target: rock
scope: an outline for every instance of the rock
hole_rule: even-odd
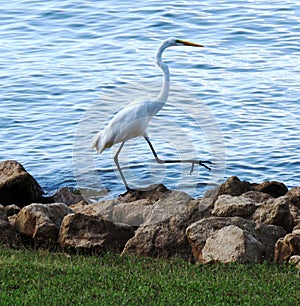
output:
[[[28,237],[32,238],[37,246],[51,246],[55,244],[57,240],[58,235],[60,226],[63,219],[67,215],[74,212],[66,205],[62,203],[44,204],[33,203],[29,205],[22,208],[18,214],[15,223],[15,229],[20,233]]]
[[[70,206],[76,213],[80,213],[92,216],[100,216],[111,221],[115,223],[121,223],[133,226],[140,226],[146,219],[146,218],[153,209],[152,204],[148,199],[142,199],[127,203],[122,202],[118,199],[108,200],[89,205],[83,205],[79,203],[74,205]]]
[[[41,197],[43,193],[42,189],[33,177],[26,171],[22,165],[15,161],[8,161],[0,162],[0,202],[5,206],[12,204],[16,204],[20,207],[23,207],[35,201]]]
[[[300,255],[295,255],[291,256],[289,260],[289,264],[294,264],[299,271],[300,273]]]
[[[184,208],[187,203],[193,199],[186,193],[181,191],[174,190],[172,191],[168,191],[153,204],[151,213],[144,223],[145,225],[155,224],[168,219],[173,216],[181,212]]]
[[[292,204],[298,207],[299,209],[300,207],[300,186],[298,187],[292,188],[287,192],[286,196],[290,198],[291,204]]]
[[[299,230],[300,228],[300,223],[298,220],[298,222],[293,229],[293,232],[295,230]]]
[[[130,254],[166,258],[174,256],[180,257],[187,260],[192,260],[193,258],[190,246],[186,237],[185,232],[186,228],[192,223],[211,213],[208,208],[202,209],[201,200],[191,200],[190,197],[183,193],[176,199],[182,199],[180,203],[173,198],[173,201],[167,201],[164,203],[161,202],[154,205],[155,207],[153,212],[144,223],[144,224],[137,229],[135,236],[126,243],[124,250],[121,254]]]
[[[286,231],[282,228],[277,226],[261,224],[258,224],[250,220],[245,219],[238,217],[210,217],[198,221],[192,224],[187,228],[186,233],[188,239],[191,246],[194,257],[196,261],[202,263],[203,259],[202,251],[205,245],[207,239],[215,234],[219,230],[226,226],[233,225],[237,226],[243,230],[249,233],[257,240],[263,245],[264,251],[264,260],[273,260],[274,256],[274,250],[276,241],[281,237],[286,236]]]
[[[274,258],[274,261],[279,262],[287,262],[290,258],[291,256],[296,255],[300,255],[300,231],[292,231],[294,232],[288,234],[282,238],[278,239],[278,241],[276,242]]]
[[[113,212],[115,206],[118,205],[123,204],[117,199],[113,199],[111,200],[107,200],[92,204],[90,204],[86,205],[84,202],[80,202],[76,204],[70,206],[70,207],[74,212],[94,216],[101,216],[105,218],[106,219],[110,219],[111,221]]]
[[[263,223],[271,225],[275,225],[283,227],[287,232],[291,232],[293,228],[294,224],[293,217],[291,214],[289,207],[289,199],[286,195],[278,198],[269,200],[260,204],[260,207],[256,209],[256,210],[252,217],[254,221]]]
[[[150,202],[154,202],[156,201],[167,192],[169,191],[163,184],[160,184],[156,185],[151,185],[146,188],[142,190],[136,190],[133,192],[127,192],[123,195],[119,197],[120,202],[125,202],[127,203],[142,199],[146,199],[150,201]]]
[[[14,227],[15,225],[15,221],[17,217],[17,214],[10,216],[7,217],[8,221],[13,229],[16,227]]]
[[[300,225],[300,208],[299,208],[296,206],[292,204],[289,204],[289,206],[290,212],[293,218],[295,226],[297,226],[297,223],[299,227]]]
[[[237,216],[246,218],[250,216],[255,212],[256,206],[254,202],[249,198],[242,195],[241,196],[221,195],[220,195],[214,205],[214,208],[212,212],[212,215],[219,217],[232,217]]]
[[[224,227],[216,232],[206,240],[206,242],[202,252],[203,263],[218,262],[229,263],[233,262],[242,263],[255,263],[263,261],[264,249],[262,243],[255,238],[248,231],[244,230],[237,226],[233,225],[229,225]]]
[[[233,196],[237,196],[241,195],[246,192],[251,190],[251,184],[248,182],[244,181],[240,181],[239,177],[233,176],[229,178],[224,183],[220,185],[218,193],[219,195],[222,194],[227,194]]]
[[[288,188],[283,183],[274,181],[268,181],[258,184],[252,184],[254,190],[257,191],[263,192],[268,194],[275,198],[283,196],[288,192]]]
[[[141,199],[130,203],[123,203],[114,206],[114,210],[113,211],[111,220],[114,222],[118,223],[122,223],[136,227],[142,225],[152,212],[153,210],[153,206],[149,202],[149,200],[145,199]]]
[[[20,247],[22,244],[20,238],[9,222],[7,216],[6,211],[4,206],[0,205],[0,244],[6,245],[12,247]]]
[[[108,251],[120,253],[123,249],[127,241],[134,235],[134,231],[132,227],[122,224],[115,224],[108,220],[97,216],[89,216],[84,214],[77,213],[73,214],[69,214],[64,218],[60,229],[58,241],[63,248],[71,251],[89,254],[95,253],[99,254],[105,251]]]
[[[78,194],[76,194],[66,187],[62,187],[64,188],[61,188],[52,196],[53,200],[53,202],[59,203],[63,203],[69,206],[80,202],[83,201],[85,202],[85,200],[83,196]]]
[[[239,196],[246,192],[250,191],[251,189],[251,184],[247,182],[241,181],[238,177],[234,176],[233,176],[229,178],[225,181],[225,182],[218,186],[212,189],[206,191],[203,197],[204,200],[205,198],[205,205],[208,207],[214,204],[218,197],[219,196],[224,194],[234,196]]]
[[[299,224],[300,227],[300,187],[296,187],[291,189],[290,189],[286,195],[290,200],[290,205],[289,205],[291,213],[294,219],[295,224]]]
[[[155,195],[150,193],[149,198],[145,198],[145,194],[139,199],[137,199],[136,195],[131,198],[132,202],[127,202],[129,198],[124,202],[123,198],[120,197],[116,199],[104,201],[86,206],[76,204],[71,206],[74,211],[78,213],[82,213],[88,215],[101,216],[115,223],[122,223],[137,227],[143,224],[147,219],[149,223],[151,215],[151,222],[156,223],[168,218],[178,210],[186,201],[192,198],[185,193],[180,191],[163,190],[164,192]]]
[[[266,193],[265,193],[258,191],[249,191],[245,193],[244,192],[243,196],[250,199],[253,202],[257,204],[259,204],[273,198],[272,196]]]
[[[69,207],[75,212],[79,212],[83,209],[88,208],[86,207],[91,207],[95,204],[90,204],[85,201],[82,201],[78,202],[75,204],[70,205]]]
[[[12,216],[19,213],[20,209],[21,208],[15,205],[16,204],[12,204],[5,207],[5,209],[8,217],[11,216]]]

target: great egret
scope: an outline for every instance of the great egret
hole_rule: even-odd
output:
[[[162,160],[158,157],[150,140],[146,130],[151,119],[162,108],[166,102],[168,97],[170,84],[170,79],[168,66],[162,61],[162,54],[165,49],[172,46],[184,46],[203,47],[202,45],[174,38],[170,38],[162,42],[156,53],[156,62],[163,72],[163,83],[159,96],[153,101],[147,101],[135,103],[131,103],[117,113],[105,128],[95,136],[92,147],[96,149],[97,153],[102,153],[105,149],[113,146],[114,144],[121,143],[120,147],[114,157],[114,160],[127,191],[133,191],[128,185],[120,167],[118,160],[118,156],[127,140],[140,136],[144,137],[151,149],[157,163],[161,164],[166,163],[191,163],[192,165],[190,173],[192,173],[195,164],[198,164],[210,170],[210,167],[205,164],[213,164],[209,161],[189,160]]]

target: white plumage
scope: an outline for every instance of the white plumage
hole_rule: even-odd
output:
[[[186,41],[173,38],[169,38],[161,44],[156,53],[156,62],[163,72],[163,84],[159,95],[154,101],[136,102],[131,103],[117,113],[104,129],[97,134],[94,139],[92,145],[98,153],[102,153],[106,149],[111,147],[115,144],[122,143],[114,158],[122,179],[127,190],[132,191],[129,187],[122,172],[118,162],[118,156],[125,142],[130,139],[140,136],[143,136],[148,143],[157,162],[160,163],[192,163],[191,173],[195,163],[210,169],[205,163],[212,163],[208,161],[190,160],[170,160],[164,161],[159,159],[151,143],[146,130],[151,119],[163,107],[167,100],[169,92],[170,80],[168,67],[162,60],[162,54],[165,49],[172,46],[184,46],[202,47],[204,46]]]

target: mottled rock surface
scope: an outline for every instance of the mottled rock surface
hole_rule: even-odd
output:
[[[37,182],[25,169],[22,165],[15,161],[10,160],[6,161],[0,162],[0,203],[5,206],[12,204],[16,204],[20,207],[23,207],[37,200],[42,196],[43,192],[41,186]]]

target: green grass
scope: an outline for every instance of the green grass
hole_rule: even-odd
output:
[[[101,257],[91,256],[68,255],[63,253],[51,253],[47,251],[13,250],[0,246],[0,305],[147,305],[294,305],[300,305],[300,280],[295,267],[284,265],[278,265],[265,263],[260,265],[194,265],[179,259],[172,259],[166,260],[108,254]]]

